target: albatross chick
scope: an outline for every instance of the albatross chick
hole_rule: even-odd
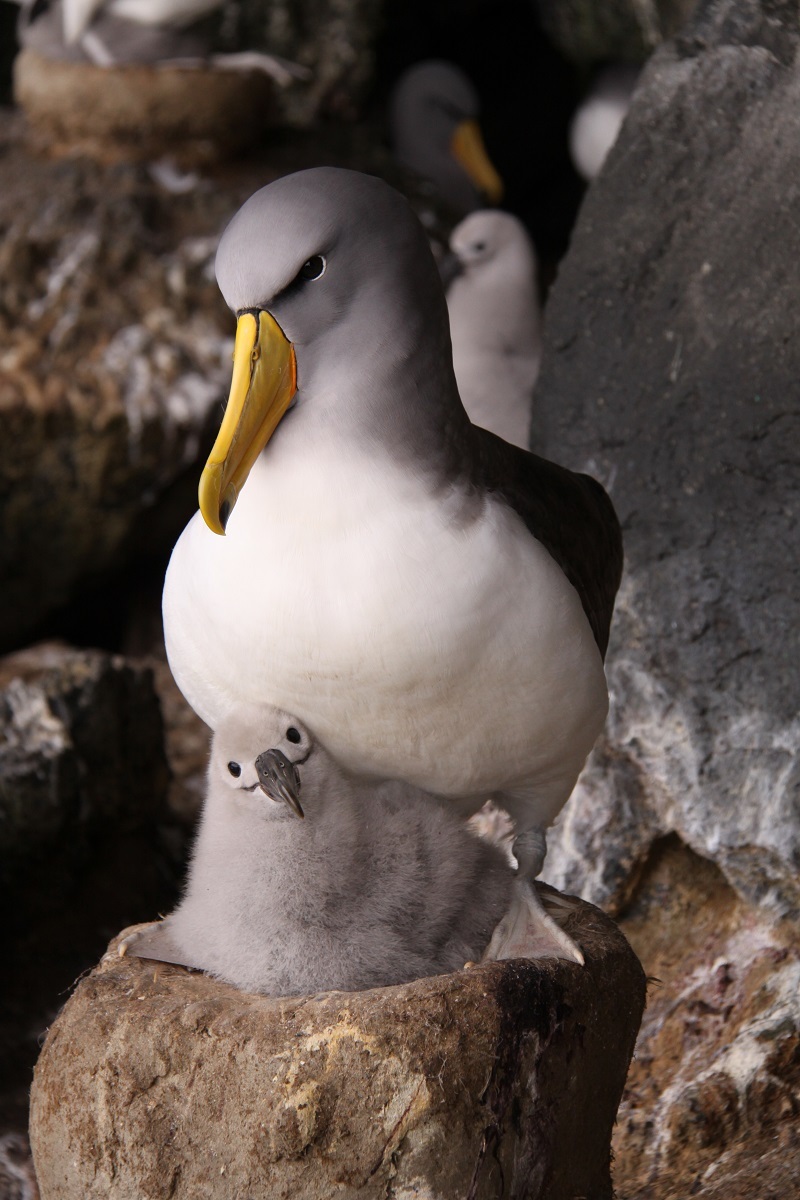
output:
[[[267,707],[257,713],[237,713],[223,723],[213,739],[205,804],[183,901],[168,919],[126,939],[124,951],[200,968],[247,991],[277,995],[389,985],[462,968],[468,960],[479,960],[511,901],[512,871],[501,851],[468,832],[449,805],[406,785],[358,780],[342,770],[296,717]]]

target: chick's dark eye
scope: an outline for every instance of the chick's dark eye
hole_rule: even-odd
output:
[[[234,761],[230,761],[227,765],[230,773],[234,778],[238,778],[241,774],[241,765]]]
[[[289,727],[286,732],[287,739],[292,743],[297,744],[301,742],[302,738],[299,730],[295,727]]]
[[[477,242],[473,244],[473,249],[477,252],[481,252],[485,250],[486,246],[485,242]]]
[[[309,281],[316,280],[324,273],[326,265],[326,259],[321,255],[314,255],[305,262],[298,273],[298,278],[302,280]]]

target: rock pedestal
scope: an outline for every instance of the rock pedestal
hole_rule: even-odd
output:
[[[36,148],[51,153],[88,154],[106,162],[146,161],[169,154],[183,165],[204,165],[239,152],[262,133],[274,115],[273,84],[265,75],[254,71],[244,73],[207,68],[186,69],[137,64],[117,65],[111,70],[91,63],[59,61],[24,48],[15,62],[14,79],[15,100],[25,111]]]
[[[508,1197],[610,1200],[610,1135],[644,1003],[645,980],[639,962],[610,919],[577,900],[567,928],[585,949],[586,967],[554,960],[492,963],[391,988],[297,998],[271,998],[243,993],[201,974],[117,954],[118,938],[94,972],[82,981],[49,1033],[34,1075],[30,1137],[42,1200],[131,1200],[203,1197],[384,1198],[388,1196],[456,1200]]]

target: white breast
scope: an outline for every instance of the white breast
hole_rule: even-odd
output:
[[[309,455],[272,453],[254,468],[232,515],[225,539],[212,534],[197,515],[175,547],[164,588],[164,623],[169,661],[179,686],[194,709],[213,729],[235,704],[267,701],[301,717],[344,766],[376,776],[402,779],[444,795],[467,796],[517,786],[541,798],[548,822],[565,800],[604,721],[607,702],[601,659],[577,595],[550,557],[506,506],[484,502],[467,525],[457,519],[456,500],[433,499],[419,482],[384,463],[352,456],[345,463],[321,449]]]

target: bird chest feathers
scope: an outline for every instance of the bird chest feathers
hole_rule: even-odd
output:
[[[513,782],[534,770],[547,777],[554,759],[572,741],[567,774],[576,775],[606,716],[606,691],[601,661],[577,595],[549,556],[504,504],[481,502],[468,508],[431,497],[422,482],[371,460],[345,462],[319,452],[285,469],[280,454],[258,462],[239,500],[224,538],[213,535],[196,516],[175,548],[165,584],[164,617],[169,661],[179,686],[200,716],[214,729],[235,704],[268,701],[300,715],[347,768],[382,777],[400,778],[450,796],[476,793],[500,776]]]

